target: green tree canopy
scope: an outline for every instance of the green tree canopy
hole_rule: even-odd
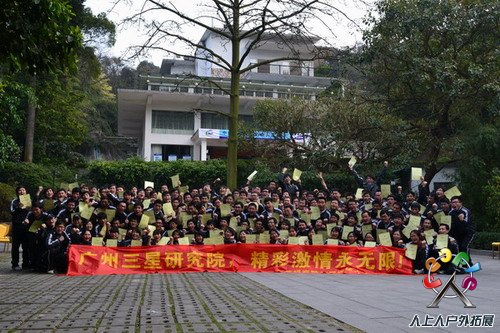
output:
[[[414,133],[420,133],[419,146],[423,149],[421,158],[427,165],[427,177],[431,178],[438,171],[437,162],[460,158],[453,154],[457,139],[463,129],[469,125],[472,119],[479,119],[481,123],[491,123],[498,117],[499,85],[499,62],[498,51],[500,6],[498,1],[489,0],[466,1],[462,0],[384,0],[377,3],[377,12],[366,20],[372,28],[364,34],[365,48],[361,54],[360,62],[368,67],[367,83],[363,89],[373,93],[370,97],[386,104],[396,114],[412,123]]]

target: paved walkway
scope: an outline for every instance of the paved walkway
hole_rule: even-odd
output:
[[[500,260],[485,256],[475,255],[473,259],[481,263],[482,270],[474,275],[478,282],[477,289],[466,293],[471,302],[476,305],[476,309],[466,309],[458,298],[442,300],[437,309],[431,309],[426,307],[434,299],[435,295],[432,290],[425,289],[422,284],[422,276],[380,275],[322,275],[251,273],[242,274],[246,277],[291,298],[368,332],[500,332]],[[444,315],[477,314],[495,314],[495,324],[493,328],[458,328],[454,325],[444,329],[410,328],[409,324],[416,313],[421,319],[427,314],[435,317],[440,314]],[[457,284],[462,282],[464,275],[457,275]],[[448,279],[448,275],[440,276],[444,284]],[[454,295],[450,289],[447,294]]]
[[[4,285],[0,292],[0,331],[108,332],[331,332],[363,330],[369,332],[445,332],[471,332],[471,328],[426,329],[407,327],[414,316],[459,314],[496,314],[495,327],[488,329],[474,328],[473,332],[498,332],[500,316],[500,260],[484,256],[474,256],[475,260],[481,262],[483,270],[475,274],[478,281],[477,289],[466,294],[477,308],[466,310],[458,299],[443,299],[438,310],[425,308],[434,299],[434,293],[423,288],[421,276],[246,273],[242,274],[222,273],[201,273],[158,275],[135,275],[72,277],[25,273],[15,273],[10,270],[9,253],[0,253],[0,278]]]
[[[95,332],[239,332],[325,332],[358,331],[351,326],[344,324],[325,314],[293,300],[239,274],[225,273],[205,273],[150,275],[130,275],[70,277],[28,273],[11,272],[7,254],[0,254],[0,278],[4,285],[0,292],[0,332],[14,331]]]

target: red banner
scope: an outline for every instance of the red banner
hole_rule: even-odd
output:
[[[411,274],[412,264],[410,260],[404,256],[404,250],[385,246],[370,247],[330,246],[273,245],[251,244],[233,244],[227,245],[186,246],[180,245],[133,247],[107,247],[76,245],[70,246],[68,275],[142,274],[147,273],[220,272],[279,272],[302,273],[359,274]]]

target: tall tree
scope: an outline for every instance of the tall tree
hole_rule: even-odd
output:
[[[0,31],[0,38],[2,42],[0,46],[0,57],[12,71],[25,70],[30,76],[29,85],[35,88],[37,75],[55,71],[62,68],[74,68],[76,64],[76,52],[81,43],[82,38],[79,28],[69,24],[72,16],[71,7],[64,0],[41,0],[20,3],[19,1],[10,1],[0,6],[0,21],[3,27]],[[35,100],[30,100],[28,106],[24,160],[31,163],[33,159],[33,149],[36,107]]]
[[[410,149],[414,140],[406,134],[409,127],[406,122],[387,112],[387,108],[383,104],[365,103],[360,103],[358,98],[347,94],[342,98],[323,98],[313,102],[300,99],[259,101],[254,108],[254,121],[255,127],[250,131],[266,131],[273,132],[275,137],[273,141],[252,140],[253,135],[244,135],[243,147],[256,149],[258,154],[265,157],[274,165],[293,165],[301,167],[305,170],[312,168],[324,171],[332,171],[346,168],[346,157],[355,156],[359,163],[367,165],[374,164],[379,165],[385,160],[390,159],[396,167],[407,164],[416,154],[415,149]]]
[[[314,60],[323,56],[315,46],[304,51],[304,45],[313,46],[319,39],[311,34],[311,24],[318,22],[324,26],[323,31],[330,31],[329,23],[334,16],[344,14],[328,2],[317,0],[291,0],[287,1],[269,0],[219,0],[203,1],[199,16],[191,11],[180,11],[172,2],[160,0],[148,0],[143,2],[141,10],[130,17],[128,21],[144,24],[149,29],[145,43],[137,48],[137,54],[149,50],[162,50],[171,55],[206,61],[227,74],[231,81],[230,89],[223,89],[230,99],[228,151],[227,156],[228,166],[227,178],[229,187],[236,187],[237,183],[238,122],[239,106],[240,77],[255,68],[281,60],[294,60],[299,61]],[[189,38],[183,31],[185,26],[196,27],[217,35],[221,38],[222,49],[228,50],[231,55],[228,60],[221,51],[210,49],[201,42]],[[279,46],[288,52],[283,56],[250,64],[246,61],[250,53],[262,45],[274,41],[278,41]],[[178,44],[184,44],[192,53],[180,52]],[[170,47],[171,41],[175,41],[176,48]],[[160,17],[173,17],[162,21]]]
[[[421,157],[427,166],[426,178],[431,179],[438,170],[438,162],[463,158],[453,152],[461,133],[469,124],[494,123],[498,116],[500,66],[498,53],[500,2],[493,0],[478,0],[474,1],[458,0],[383,0],[377,3],[376,13],[368,18],[367,22],[372,28],[364,34],[365,47],[360,59],[362,64],[368,66],[368,84],[365,89],[374,93],[370,97],[387,104],[391,110],[413,124],[411,131],[420,134],[420,146],[423,150]]]

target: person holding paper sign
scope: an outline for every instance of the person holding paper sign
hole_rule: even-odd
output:
[[[445,247],[449,249],[451,253],[455,255],[459,253],[459,248],[457,243],[454,238],[449,236],[449,232],[450,230],[448,224],[440,224],[438,234],[441,235],[448,235],[447,239],[446,246],[440,247],[442,246],[438,246],[436,238],[433,243],[428,245],[432,245],[432,251],[430,257],[438,258],[440,249]],[[441,261],[441,267],[438,273],[441,274],[453,274],[455,271],[455,266],[450,262],[445,263]],[[460,270],[457,271],[460,272]]]
[[[451,220],[452,220],[450,232],[450,236],[454,237],[458,244],[460,252],[464,252],[470,255],[469,247],[473,239],[476,229],[474,222],[472,220],[471,212],[463,206],[461,197],[457,196],[451,198],[452,209],[450,212]]]
[[[16,198],[11,201],[10,206],[10,210],[12,218],[12,243],[11,258],[12,270],[21,270],[19,263],[19,248],[22,247],[23,251],[23,266],[29,266],[28,246],[27,239],[27,231],[28,227],[27,224],[23,224],[29,211],[21,202],[19,197],[22,195],[26,195],[26,189],[23,185],[16,188]]]
[[[49,235],[47,239],[47,244],[49,252],[49,262],[48,272],[57,273],[65,273],[67,269],[67,250],[70,243],[70,240],[68,236],[64,231],[65,227],[63,222],[59,221],[55,224],[55,228]]]
[[[359,175],[352,165],[348,164],[349,169],[354,177],[359,187],[370,192],[371,196],[375,197],[376,192],[379,191],[379,185],[382,179],[385,174],[388,167],[388,162],[384,160],[384,166],[380,173],[374,178],[373,176],[369,175],[364,179]]]
[[[413,261],[413,272],[417,274],[422,274],[425,270],[425,262],[429,256],[429,247],[427,243],[422,239],[418,230],[411,230],[410,236],[411,242],[407,244],[413,244],[417,245],[417,252],[416,257]]]
[[[37,202],[32,205],[32,210],[27,214],[26,218],[23,222],[27,227],[26,234],[28,249],[27,247],[28,257],[28,263],[24,263],[24,253],[25,249],[23,247],[23,269],[25,268],[29,269],[36,268],[35,265],[39,262],[40,254],[38,251],[37,241],[38,237],[37,238],[38,231],[43,225],[47,225],[47,221],[51,218],[48,214],[44,212],[41,204]]]
[[[292,179],[290,175],[286,173],[288,168],[284,168],[280,174],[278,176],[279,184],[282,189],[282,193],[287,192],[293,198],[298,197],[301,191],[301,181],[299,178],[296,182],[296,184],[292,183]]]

